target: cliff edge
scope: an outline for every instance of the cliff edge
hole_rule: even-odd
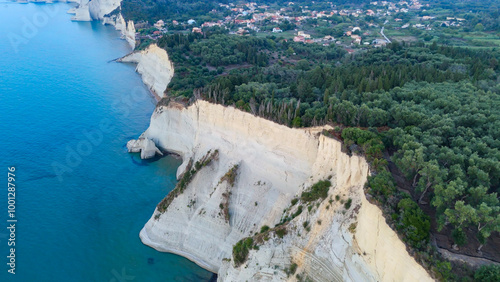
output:
[[[136,39],[135,41],[136,32],[134,22],[130,20],[127,23],[119,11],[121,3],[121,0],[68,0],[69,2],[73,2],[77,4],[77,6],[68,10],[68,13],[74,15],[71,19],[74,21],[86,21],[101,20],[103,24],[108,24],[112,25],[121,32],[123,38],[128,42],[132,49],[135,49]]]
[[[67,12],[76,15],[71,19],[77,21],[82,21],[103,20],[105,16],[110,13],[116,9],[120,6],[121,0],[70,0],[78,4],[77,7],[71,9]]]
[[[187,257],[203,267],[218,274],[221,281],[282,281],[308,277],[315,281],[431,281],[430,275],[407,253],[405,246],[385,221],[380,210],[366,200],[362,189],[370,169],[363,157],[349,156],[341,151],[341,143],[321,134],[322,128],[292,129],[232,108],[213,104],[199,100],[187,108],[174,102],[157,107],[151,119],[151,124],[142,137],[153,140],[160,148],[182,155],[183,162],[176,173],[181,180],[175,189],[159,205],[140,233],[141,241],[157,250],[175,253]],[[252,245],[243,261],[235,261],[232,254],[233,246],[245,237],[252,238]],[[304,197],[303,192],[310,193],[318,182],[329,183],[328,193],[319,198]]]
[[[136,51],[118,60],[121,62],[137,63],[136,71],[142,76],[143,81],[157,97],[158,99],[162,98],[170,81],[174,74],[174,69],[173,64],[169,59],[167,52],[163,49],[159,48],[156,44],[152,44],[142,51]]]

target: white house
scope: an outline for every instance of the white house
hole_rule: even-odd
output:
[[[154,24],[154,28],[155,27],[158,29],[160,29],[164,27],[164,22],[163,20],[159,20]]]

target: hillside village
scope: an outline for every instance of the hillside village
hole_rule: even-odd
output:
[[[384,212],[385,220],[405,243],[411,255],[438,280],[456,281],[458,277],[480,276],[460,263],[454,264],[439,254],[443,251],[500,261],[497,251],[500,222],[497,192],[500,170],[495,142],[495,125],[484,120],[494,120],[495,99],[500,91],[498,84],[500,28],[494,2],[456,1],[376,1],[351,4],[338,0],[336,5],[322,1],[283,2],[279,0],[266,0],[266,5],[244,2],[219,4],[217,0],[187,2],[181,7],[176,0],[155,8],[140,0],[131,0],[124,17],[134,21],[139,38],[137,50],[146,55],[152,42],[167,53],[176,70],[165,91],[169,97],[185,101],[200,99],[241,110],[290,127],[312,127],[329,123],[334,129],[324,134],[344,141],[346,152],[366,155],[374,171],[364,190]],[[240,241],[233,248],[233,260],[240,257]]]
[[[182,21],[174,17],[161,19],[154,23],[140,22],[135,25],[138,31],[136,37],[140,40],[156,40],[166,33],[179,32],[186,33],[190,32],[203,34],[204,30],[215,27],[223,28],[231,34],[242,36],[254,35],[263,37],[272,35],[307,44],[321,44],[325,46],[335,44],[342,46],[350,53],[365,47],[379,47],[391,42],[389,36],[398,41],[417,41],[418,36],[423,32],[429,32],[436,28],[459,28],[466,20],[452,14],[444,15],[428,15],[428,10],[432,8],[432,4],[423,4],[417,0],[392,2],[388,1],[374,1],[366,5],[354,8],[339,7],[331,3],[325,3],[315,6],[298,6],[293,2],[289,2],[284,6],[259,5],[255,2],[219,4],[219,9],[214,9],[204,18],[193,18],[186,21]]]

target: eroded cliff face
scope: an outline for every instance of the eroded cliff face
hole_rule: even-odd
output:
[[[101,20],[104,24],[108,24],[112,25],[121,32],[122,36],[134,50],[136,42],[135,37],[136,30],[133,21],[126,22],[120,12],[111,14],[115,10],[120,7],[121,0],[68,0],[78,4],[77,6],[68,10],[68,13],[73,14],[72,20],[77,21],[84,21]]]
[[[80,21],[103,20],[105,15],[110,13],[120,6],[121,0],[91,0],[93,1],[85,0],[74,0],[70,1],[78,4],[78,6],[70,10],[67,12],[76,15],[71,20]]]
[[[172,62],[169,59],[167,52],[163,49],[159,48],[156,44],[152,44],[146,49],[142,51],[137,51],[120,59],[121,62],[128,62],[137,63],[136,71],[141,74],[143,82],[160,98],[164,96],[164,93],[170,81],[174,74],[174,70]]]
[[[121,14],[122,13],[120,13],[116,15],[106,16],[103,19],[103,24],[108,24],[113,25],[116,29],[120,31],[122,35],[122,38],[126,40],[128,42],[132,49],[134,49],[136,44],[136,37],[135,39],[136,32],[134,22],[130,20],[127,23]]]
[[[157,208],[140,233],[141,241],[157,250],[175,253],[187,257],[206,269],[218,273],[220,281],[266,281],[297,280],[296,275],[287,275],[292,264],[297,264],[296,274],[318,281],[426,281],[431,279],[424,269],[407,253],[404,245],[386,223],[380,210],[366,200],[363,190],[369,168],[363,157],[345,155],[341,150],[341,143],[322,135],[322,128],[292,129],[232,108],[199,101],[187,108],[173,102],[166,106],[158,106],[152,117],[150,126],[141,137],[152,139],[159,147],[182,155],[183,163],[178,170],[178,177],[187,169],[196,172],[189,182],[168,205],[162,206],[162,212]],[[328,178],[332,184],[326,199],[308,203],[300,199],[300,194],[314,183]],[[232,248],[240,239],[253,236],[259,250],[251,250],[247,260],[238,267],[232,258]],[[300,205],[303,211],[279,227],[286,230],[285,235],[271,231],[255,236],[266,225],[272,228],[286,217],[297,213]],[[211,152],[218,152],[215,159],[203,166],[206,157]],[[352,202],[349,208],[344,207],[349,198]],[[299,198],[298,203],[290,204],[293,198]]]

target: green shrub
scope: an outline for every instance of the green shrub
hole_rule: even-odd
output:
[[[328,180],[324,180],[316,183],[307,191],[304,191],[301,195],[301,200],[307,202],[314,201],[321,198],[321,199],[325,199],[328,195],[328,191],[332,183]]]
[[[261,227],[260,233],[263,233],[269,230],[271,228],[269,226],[265,225]]]
[[[352,128],[347,128],[343,130],[341,135],[344,140],[350,140],[354,141],[355,144],[359,145],[363,145],[372,139],[377,138],[377,136],[375,133],[365,130],[360,129],[355,127],[350,127]]]
[[[275,230],[276,235],[280,238],[283,238],[285,234],[286,236],[287,232],[286,228],[279,228]]]
[[[301,205],[299,205],[296,212],[292,215],[292,219],[296,217],[301,214],[303,210],[303,206]]]
[[[227,181],[230,185],[231,186],[233,187],[235,183],[239,165],[235,165],[221,178],[221,182],[223,181]]]
[[[356,230],[357,224],[358,223],[351,223],[348,229],[350,232],[354,234]]]
[[[309,226],[309,221],[305,221],[304,223],[303,221],[303,227],[306,228],[307,228],[308,224]]]
[[[436,264],[436,271],[439,276],[440,279],[438,280],[443,281],[449,281],[452,274],[451,271],[452,268],[450,262],[444,261],[438,261]]]
[[[344,205],[345,209],[347,210],[351,207],[352,201],[352,200],[350,197]]]
[[[232,251],[234,261],[236,266],[238,266],[246,262],[249,252],[250,249],[254,248],[253,243],[253,239],[251,238],[244,238],[239,241],[233,247],[233,253]]]
[[[384,201],[389,195],[393,194],[396,190],[394,180],[390,172],[384,170],[376,175],[368,177],[367,186],[370,187],[370,194]]]
[[[456,244],[459,246],[463,246],[467,244],[467,237],[464,231],[460,229],[454,229],[451,235],[455,244]]]
[[[475,272],[474,277],[476,281],[487,282],[496,282],[500,281],[500,266],[498,265],[490,264],[492,265],[484,265],[482,266]]]
[[[295,274],[296,271],[298,266],[296,263],[292,263],[289,268],[285,268],[285,272],[287,275],[288,276]]]
[[[397,223],[397,228],[402,232],[405,237],[405,240],[412,246],[416,248],[420,248],[427,244],[429,239],[430,223],[430,219],[420,208],[416,202],[409,198],[405,198],[400,201],[397,206],[399,213],[399,220]]]

